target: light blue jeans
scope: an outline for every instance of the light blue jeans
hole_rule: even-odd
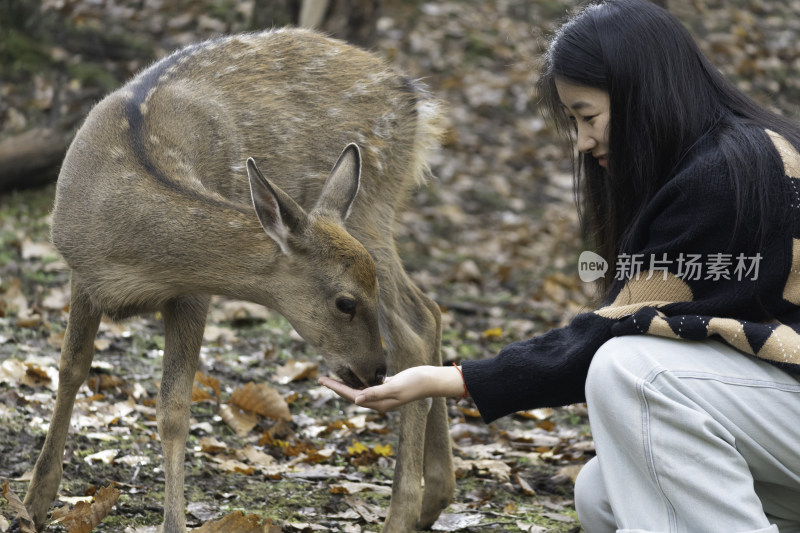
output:
[[[575,503],[585,533],[796,533],[800,532],[800,380],[774,366],[741,353],[717,341],[685,341],[646,336],[611,338],[595,355],[587,378],[586,392],[590,423],[598,455],[583,468],[575,484]]]

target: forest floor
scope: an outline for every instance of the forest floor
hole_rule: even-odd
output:
[[[533,87],[545,39],[576,3],[568,0],[421,1],[386,1],[375,50],[426,84],[450,106],[446,144],[433,158],[434,180],[416,192],[398,224],[398,247],[411,277],[443,309],[443,363],[489,357],[505,344],[556,328],[590,305],[593,287],[579,281],[576,260],[582,249],[567,154],[556,134],[537,111]],[[378,531],[388,504],[397,445],[396,414],[381,415],[342,402],[313,378],[328,372],[324,362],[279,315],[250,304],[216,298],[210,311],[196,387],[186,461],[187,520],[191,528],[213,523],[235,510],[273,521],[273,531]],[[7,482],[8,497],[0,500],[0,533],[9,531],[14,517],[10,493],[22,497],[51,417],[61,343],[68,313],[68,270],[47,240],[54,186],[0,194],[0,483]],[[161,520],[164,478],[154,415],[164,344],[163,326],[157,315],[120,323],[102,322],[91,377],[79,393],[67,445],[58,506],[102,499],[100,487],[112,486],[121,492],[115,506],[93,532],[152,532]],[[594,451],[584,405],[519,413],[486,426],[469,400],[448,402],[458,480],[455,500],[432,529],[439,531],[579,532],[572,497],[574,476]],[[253,1],[205,0],[201,2],[45,0],[43,16],[97,35],[105,54],[71,48],[69,39],[49,43],[30,85],[22,83],[26,68],[0,78],[0,138],[41,123],[84,114],[93,101],[156,58],[190,41],[244,29]],[[713,61],[756,99],[794,117],[800,116],[799,2],[795,0],[670,0],[670,8],[693,32]],[[243,396],[284,410],[283,418],[243,412]],[[67,531],[63,524],[51,524],[47,531]]]

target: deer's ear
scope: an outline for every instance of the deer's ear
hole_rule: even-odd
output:
[[[345,147],[329,175],[324,185],[314,211],[327,211],[335,213],[344,221],[349,214],[353,202],[359,190],[361,173],[361,155],[357,144],[351,143]]]
[[[253,204],[260,223],[265,232],[280,246],[282,252],[288,255],[289,251],[288,239],[291,232],[302,232],[307,221],[307,215],[301,207],[290,197],[278,187],[268,181],[258,168],[253,158],[248,158],[246,165]]]

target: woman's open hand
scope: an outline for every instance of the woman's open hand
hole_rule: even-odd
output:
[[[329,388],[342,397],[358,405],[382,412],[394,410],[409,402],[425,398],[445,396],[460,397],[464,390],[463,382],[459,370],[453,367],[418,366],[406,369],[393,376],[386,378],[383,384],[361,390],[352,388],[336,380],[326,377],[319,378],[319,383]]]

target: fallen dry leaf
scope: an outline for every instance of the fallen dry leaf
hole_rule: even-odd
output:
[[[479,410],[475,408],[469,407],[457,406],[458,410],[468,417],[473,418],[480,418],[481,416]]]
[[[535,496],[535,492],[528,482],[518,474],[514,474],[514,480],[519,486],[523,493],[527,496]]]
[[[243,449],[236,452],[238,457],[247,461],[255,466],[260,468],[273,465],[275,462],[275,458],[268,454],[251,446],[248,446]]]
[[[245,321],[267,321],[271,316],[269,310],[261,305],[245,301],[231,300],[223,303],[221,308],[215,308],[212,312],[212,320],[215,322],[222,322],[226,321],[235,323]]]
[[[356,441],[353,445],[347,447],[350,462],[355,465],[362,466],[373,464],[381,457],[389,457],[393,455],[393,450],[390,444],[382,445],[378,444],[371,448],[367,447],[363,443]]]
[[[27,238],[22,242],[21,251],[22,258],[27,260],[30,259],[50,257],[57,257],[58,253],[50,243],[46,242],[34,242]]]
[[[101,462],[107,464],[111,464],[116,457],[119,453],[119,449],[108,449],[93,454],[87,455],[84,459],[85,462],[90,465],[95,462]]]
[[[29,307],[27,298],[22,292],[20,278],[12,277],[7,280],[7,287],[4,293],[0,296],[0,300],[4,303],[3,308],[6,312],[11,311],[17,316],[27,316]]]
[[[541,408],[524,411],[520,411],[514,414],[523,418],[539,420],[546,420],[553,416],[554,410],[555,409],[547,407],[549,408]]]
[[[36,382],[46,383],[52,381],[46,370],[37,365],[30,363],[25,363],[26,369],[26,375],[31,378]]]
[[[307,361],[297,361],[291,358],[286,364],[278,367],[276,371],[277,379],[278,383],[285,384],[295,381],[305,379],[316,379],[319,375],[317,363]]]
[[[359,498],[352,496],[347,496],[344,500],[348,505],[352,509],[363,519],[369,523],[379,523],[381,516],[386,512],[378,506],[370,504]]]
[[[20,314],[16,322],[16,326],[22,328],[35,328],[42,324],[42,319],[40,315],[36,314],[29,316],[23,316]]]
[[[110,486],[100,488],[94,496],[94,503],[90,504],[85,502],[80,502],[76,504],[73,510],[65,512],[53,513],[54,522],[63,524],[67,529],[67,533],[89,533],[107,516],[119,497],[120,491]]]
[[[219,413],[223,421],[231,427],[238,436],[244,437],[258,424],[258,417],[253,413],[246,412],[236,406],[228,404],[224,404],[219,408]]]
[[[510,479],[511,471],[511,467],[502,460],[492,459],[481,459],[471,460],[454,457],[454,466],[458,478],[460,478],[471,474],[481,476],[489,476],[504,483]]]
[[[99,331],[102,333],[106,333],[114,337],[126,337],[131,335],[131,326],[129,322],[116,322],[104,315],[99,326]],[[96,362],[92,362],[94,367]]]
[[[556,474],[553,478],[553,482],[560,483],[564,482],[567,480],[571,481],[574,484],[577,477],[579,473],[583,466],[583,464],[574,464],[572,465],[566,465],[560,468]]]
[[[135,413],[137,406],[132,397],[127,400],[110,404],[97,401],[105,399],[102,394],[97,394],[88,398],[84,398],[78,403],[81,405],[95,403],[85,412],[79,413],[77,417],[79,423],[82,427],[100,429],[123,420],[130,415]]]
[[[21,533],[36,533],[36,530],[27,510],[22,502],[16,494],[14,494],[8,486],[8,480],[3,485],[2,490],[2,494],[8,503],[12,511],[16,514],[20,521],[20,529]]]
[[[329,460],[336,452],[336,448],[326,448],[319,450],[308,450],[299,458],[304,462],[311,464],[315,464],[324,462]]]
[[[456,531],[480,525],[483,517],[479,514],[467,514],[463,513],[449,514],[443,513],[431,529],[438,531]]]
[[[394,453],[391,445],[387,444],[383,445],[378,444],[373,447],[373,451],[379,456],[384,457],[390,457],[394,455]]]
[[[291,416],[288,405],[284,399],[277,390],[265,384],[257,384],[250,382],[245,385],[236,389],[231,396],[230,402],[245,411],[255,413],[273,419],[291,421]]]
[[[199,528],[192,530],[192,533],[217,533],[221,532],[230,533],[281,533],[281,528],[273,523],[271,519],[261,517],[254,515],[245,515],[240,511],[235,511],[218,520],[206,522]]]
[[[117,376],[105,374],[98,374],[88,378],[87,382],[88,386],[92,391],[97,392],[114,388],[121,385],[125,382]]]
[[[213,457],[212,459],[219,465],[219,468],[226,472],[237,473],[248,475],[252,475],[256,471],[255,467],[246,464],[237,460]]]
[[[392,489],[388,486],[367,483],[349,482],[345,481],[331,485],[330,492],[336,494],[355,494],[364,491],[370,491],[378,494],[391,495]]]
[[[218,343],[222,344],[236,342],[238,338],[234,330],[230,328],[211,325],[207,325],[204,331],[204,341],[211,343]]]
[[[358,455],[369,452],[369,448],[360,442],[354,442],[352,446],[347,446],[348,453],[351,455]]]
[[[503,332],[501,328],[497,327],[484,330],[481,336],[485,339],[490,341],[499,339],[503,336]]]
[[[199,442],[200,448],[202,452],[209,453],[219,453],[227,450],[227,445],[224,443],[212,437],[202,437]]]
[[[96,351],[105,351],[112,345],[112,341],[109,339],[98,338],[94,340],[94,347]]]
[[[53,332],[48,336],[47,343],[54,348],[61,349],[64,341],[66,331],[64,330],[58,332]]]
[[[556,435],[542,433],[535,428],[533,430],[517,429],[513,429],[502,432],[502,435],[512,442],[517,443],[523,443],[527,444],[532,448],[539,450],[545,450],[557,447],[562,443],[562,439]],[[537,424],[537,428],[540,426]]]
[[[196,403],[213,400],[213,398],[210,393],[194,384],[193,386],[191,396],[191,402]]]
[[[15,359],[6,359],[0,366],[0,383],[6,382],[10,384],[15,385],[23,379],[26,374],[26,367],[22,361]]]
[[[7,383],[13,386],[24,385],[33,388],[40,386],[44,386],[51,390],[56,390],[58,383],[58,371],[55,367],[47,366],[43,366],[33,363],[21,361],[17,359],[6,359],[0,366],[0,383]]]
[[[119,457],[114,459],[114,464],[123,464],[131,466],[142,466],[150,464],[150,460],[149,457],[142,455],[125,455],[127,456]]]
[[[216,397],[218,404],[221,397],[220,381],[218,379],[211,377],[204,373],[198,370],[195,374],[194,381],[198,384],[210,388],[214,393]],[[194,395],[194,389],[193,391],[193,397]]]
[[[42,307],[52,310],[63,310],[67,309],[70,303],[70,293],[68,287],[55,287],[50,289],[47,295],[42,299]]]

